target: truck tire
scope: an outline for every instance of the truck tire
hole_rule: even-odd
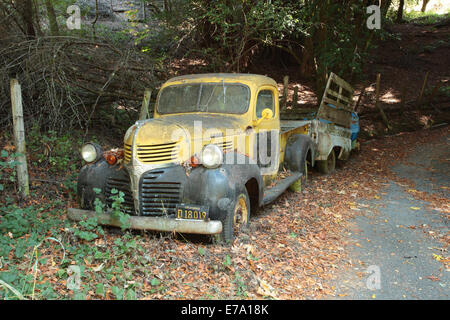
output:
[[[249,227],[250,212],[251,210],[249,196],[247,191],[244,187],[244,191],[240,192],[236,198],[235,205],[234,207],[230,207],[225,218],[222,222],[223,224],[223,228],[222,232],[219,236],[219,241],[229,244],[233,243],[234,240],[241,230]]]
[[[328,156],[327,160],[320,160],[316,161],[316,167],[319,172],[323,174],[328,174],[334,171],[336,164],[336,158],[334,150],[331,150],[330,154]]]

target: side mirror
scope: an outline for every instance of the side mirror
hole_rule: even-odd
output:
[[[271,109],[267,108],[265,108],[262,112],[262,119],[269,119],[273,117],[273,111]]]
[[[273,117],[273,111],[271,109],[267,108],[266,108],[262,111],[261,118],[253,122],[254,127],[255,126],[258,126],[263,120],[270,119]]]

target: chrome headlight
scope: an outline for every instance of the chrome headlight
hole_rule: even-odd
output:
[[[201,161],[204,166],[208,168],[216,168],[222,164],[223,160],[223,154],[221,150],[217,145],[213,144],[209,144],[203,148],[201,157]]]
[[[82,157],[86,162],[90,163],[98,161],[102,155],[102,151],[101,147],[97,144],[93,143],[86,143],[81,149],[81,153]]]

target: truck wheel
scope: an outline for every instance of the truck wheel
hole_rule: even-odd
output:
[[[248,228],[249,224],[250,214],[250,203],[248,193],[245,188],[244,191],[239,193],[239,194],[236,198],[235,206],[229,208],[227,215],[223,221],[223,230],[219,238],[220,241],[231,244],[237,236],[242,229]]]
[[[326,174],[328,174],[334,171],[336,164],[336,159],[334,150],[331,150],[330,154],[328,156],[327,160],[320,160],[316,161],[317,166],[317,170],[321,173]]]
[[[308,164],[305,158],[304,165],[303,174],[301,178],[296,181],[291,185],[289,186],[289,190],[293,192],[301,192],[302,190],[305,186],[307,182],[308,174]]]

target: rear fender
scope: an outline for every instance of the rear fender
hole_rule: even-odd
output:
[[[305,164],[305,160],[309,151],[310,155],[310,159],[306,159],[311,161],[311,166],[314,166],[315,153],[314,144],[313,140],[308,136],[300,134],[290,136],[287,142],[285,154],[284,165],[285,168],[296,172],[302,172]]]

